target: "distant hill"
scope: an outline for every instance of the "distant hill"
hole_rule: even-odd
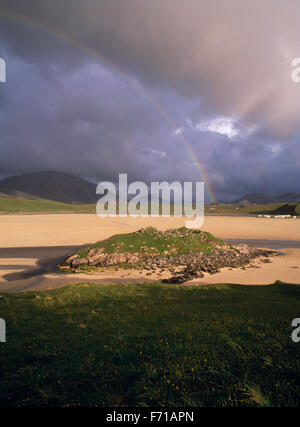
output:
[[[232,204],[236,204],[240,205],[245,206],[253,204],[265,204],[274,203],[274,199],[264,194],[260,193],[250,193],[239,199],[237,199],[231,202]]]
[[[20,198],[29,199],[39,198],[67,203],[93,203],[97,200],[96,193],[96,184],[90,182],[77,176],[71,174],[53,171],[47,172],[38,172],[25,174],[11,177],[0,180],[0,193]]]
[[[287,193],[280,195],[275,198],[277,202],[285,202],[296,203],[300,202],[300,193]]]
[[[284,202],[291,203],[295,203],[300,202],[300,193],[287,193],[280,195],[271,197],[262,193],[250,193],[240,198],[235,200],[231,202],[231,204],[235,204],[243,206],[254,205],[254,204],[261,205],[279,203]]]

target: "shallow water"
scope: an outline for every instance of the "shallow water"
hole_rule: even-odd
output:
[[[81,248],[86,245],[76,246],[63,246],[41,247],[31,247],[9,248],[0,248],[0,259],[13,258],[17,259],[20,258],[32,258],[37,259],[36,266],[30,267],[19,265],[7,265],[5,264],[1,265],[2,269],[9,267],[13,270],[18,269],[23,269],[23,271],[9,273],[3,276],[5,280],[10,281],[27,279],[35,276],[39,276],[48,273],[57,272],[57,264]]]

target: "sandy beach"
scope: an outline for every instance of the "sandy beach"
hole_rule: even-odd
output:
[[[16,292],[26,290],[46,289],[64,286],[70,283],[93,281],[104,283],[115,283],[146,282],[158,280],[164,277],[155,274],[151,276],[145,272],[110,272],[104,273],[60,275],[47,270],[49,261],[71,253],[78,246],[102,240],[114,234],[131,232],[150,225],[162,230],[184,226],[185,218],[111,218],[101,219],[95,215],[89,214],[55,214],[51,215],[0,215],[0,291],[7,291]],[[270,241],[285,242],[293,242],[293,248],[283,247],[279,250],[286,255],[273,257],[270,265],[257,260],[255,264],[257,268],[235,269],[231,270],[226,268],[214,275],[205,274],[204,278],[194,280],[185,284],[233,283],[249,285],[264,285],[271,284],[278,280],[294,283],[300,283],[300,243],[298,249],[297,244],[300,239],[300,220],[292,219],[221,216],[206,216],[202,230],[210,232],[223,239],[233,239]],[[40,268],[40,272],[31,276],[30,271]],[[28,277],[21,277],[24,271],[29,273]]]
[[[80,245],[102,240],[114,234],[131,232],[140,228],[152,225],[161,230],[180,227],[185,225],[185,219],[172,217],[166,218],[161,217],[157,218],[152,217],[148,218],[109,218],[101,219],[95,214],[45,214],[41,215],[0,215],[0,248],[11,247],[54,246],[61,246]],[[223,239],[255,239],[278,240],[300,240],[300,220],[295,219],[220,216],[206,216],[202,230],[211,232],[216,236]]]

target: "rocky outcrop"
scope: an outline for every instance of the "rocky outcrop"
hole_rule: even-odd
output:
[[[104,253],[104,248],[93,248],[88,251],[87,257],[79,257],[79,255],[74,255],[68,258],[63,262],[62,266],[67,266],[74,269],[81,266],[104,267],[123,264],[128,263],[126,264],[134,265],[140,262],[145,259],[145,255],[138,253],[132,253],[128,252],[120,253]]]
[[[77,254],[73,255],[65,260],[62,266],[67,267],[74,271],[79,271],[83,266],[98,267],[102,267],[119,266],[123,264],[127,264],[132,268],[153,271],[168,271],[171,277],[162,281],[168,283],[182,283],[198,277],[203,277],[203,273],[216,274],[222,267],[236,268],[255,267],[251,263],[254,258],[263,257],[262,262],[271,262],[269,257],[275,253],[271,251],[257,249],[244,245],[234,247],[227,245],[224,246],[216,244],[213,253],[206,253],[195,251],[189,253],[170,256],[157,255],[156,251],[151,254],[148,252],[125,252],[105,253],[104,248],[91,248],[85,257],[81,257]]]
[[[221,268],[225,267],[234,268],[244,268],[247,266],[253,268],[251,262],[254,258],[265,257],[265,262],[271,262],[268,257],[274,254],[274,252],[270,251],[255,249],[248,247],[245,244],[242,249],[218,250],[211,254],[196,253],[181,256],[179,262],[184,266],[181,271],[178,271],[169,278],[164,280],[164,282],[171,283],[182,283],[199,277],[203,277],[204,272],[211,274],[214,274],[219,272]]]

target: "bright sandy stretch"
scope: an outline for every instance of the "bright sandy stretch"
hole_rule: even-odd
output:
[[[11,248],[48,246],[71,246],[91,243],[101,240],[118,233],[127,233],[150,225],[162,230],[179,227],[185,225],[185,218],[113,218],[101,219],[91,214],[62,214],[50,215],[0,215],[0,248]],[[17,291],[55,288],[72,283],[95,281],[102,283],[130,283],[160,280],[162,276],[143,274],[136,272],[119,272],[100,274],[61,275],[56,273],[51,273],[20,280],[6,281],[4,277],[8,273],[25,270],[36,263],[38,259],[7,258],[0,258],[0,291]],[[203,230],[208,231],[221,238],[227,239],[300,240],[300,219],[275,219],[250,217],[208,216],[205,220]],[[184,284],[232,283],[254,285],[262,285],[271,284],[278,280],[300,284],[300,249],[283,249],[286,255],[272,258],[272,263],[266,264],[257,259],[254,263],[260,268],[235,269],[231,270],[225,267],[220,273],[213,275],[205,274],[204,278],[195,280]]]
[[[151,225],[162,230],[179,227],[185,225],[185,218],[109,218],[101,219],[95,214],[50,214],[48,215],[0,215],[0,247],[56,246],[78,245],[102,240],[114,234],[131,232],[140,228]],[[242,239],[294,240],[300,240],[300,219],[286,219],[219,216],[206,216],[202,230],[208,231],[221,238]]]

